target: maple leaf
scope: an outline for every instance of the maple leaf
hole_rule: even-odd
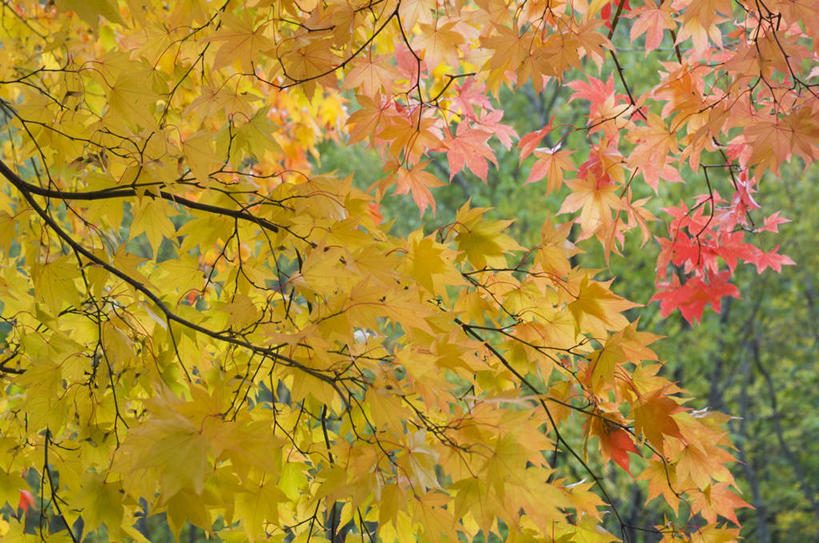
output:
[[[159,246],[163,238],[170,239],[175,232],[175,228],[168,216],[167,202],[152,200],[147,198],[134,207],[138,212],[131,226],[130,234],[133,238],[144,232],[148,238],[152,247],[156,250]]]
[[[485,85],[477,83],[473,78],[467,78],[465,82],[461,85],[456,86],[456,93],[452,100],[453,104],[453,111],[461,113],[469,119],[476,120],[476,112],[487,111],[492,109],[491,103],[486,93]]]
[[[338,64],[339,60],[333,53],[330,39],[319,35],[313,39],[298,39],[290,43],[287,49],[279,52],[282,66],[283,66],[287,77],[293,80],[305,80],[303,87],[306,96],[314,96],[317,85],[317,80],[323,73],[330,77],[333,68]],[[332,76],[331,80],[336,79]]]
[[[542,128],[536,131],[528,133],[521,137],[518,143],[518,147],[520,150],[519,157],[520,163],[535,150],[540,142],[552,129],[552,125],[554,118],[548,124]]]
[[[794,153],[802,158],[806,163],[810,163],[817,158],[819,158],[819,151],[817,151],[817,141],[819,141],[819,123],[816,119],[816,103],[814,100],[812,107],[807,104],[802,107],[796,107],[786,116],[785,121],[789,126],[791,130],[791,143]]]
[[[626,471],[631,474],[630,470],[628,453],[640,454],[632,438],[625,430],[618,428],[611,431],[603,437],[599,436],[600,440],[601,450],[619,465]]]
[[[24,513],[28,513],[29,509],[35,507],[35,499],[33,495],[29,490],[21,489],[19,492],[19,501],[17,507],[18,510],[22,510]]]
[[[389,143],[390,153],[394,156],[399,156],[402,152],[406,162],[411,166],[416,164],[426,152],[440,147],[442,136],[436,119],[423,115],[423,111],[419,108],[412,108],[400,109],[396,108],[398,114],[387,117],[387,122],[377,134],[377,139]]]
[[[606,330],[618,330],[626,326],[629,322],[619,313],[637,305],[626,300],[612,293],[606,283],[595,282],[584,276],[580,284],[578,292],[574,300],[567,305],[578,326],[594,329],[602,328]]]
[[[219,68],[237,61],[241,63],[242,68],[245,72],[252,73],[253,69],[251,62],[257,51],[273,49],[274,45],[264,34],[265,24],[261,24],[257,28],[249,14],[244,17],[238,17],[228,11],[222,20],[223,27],[209,39],[216,42],[223,42],[220,47],[213,62],[214,68]]]
[[[675,24],[672,17],[673,12],[670,5],[665,2],[661,2],[659,6],[654,1],[649,1],[644,5],[633,9],[626,17],[630,17],[635,19],[630,30],[630,38],[632,42],[642,34],[646,34],[645,43],[645,48],[646,56],[659,47],[665,30],[675,30]]]
[[[517,27],[509,27],[501,26],[498,30],[484,42],[488,49],[492,51],[492,55],[488,62],[489,66],[494,70],[501,73],[510,70],[518,70],[525,57],[528,55],[528,48],[524,43],[525,34],[522,34]],[[521,85],[525,82],[519,80],[517,84]]]
[[[646,183],[657,193],[660,180],[679,183],[685,183],[677,169],[671,163],[665,162],[665,156],[662,164],[649,162],[643,162],[638,165],[636,165],[640,170]]]
[[[435,23],[429,24],[420,24],[420,33],[416,35],[413,41],[414,49],[421,52],[425,61],[432,66],[436,66],[446,63],[450,66],[456,66],[458,62],[458,47],[464,40],[464,36],[455,29],[459,21],[439,22],[437,18]]]
[[[382,120],[386,118],[390,114],[391,104],[386,97],[382,97],[378,92],[373,97],[362,95],[357,96],[357,101],[361,107],[350,115],[347,120],[347,124],[350,128],[349,135],[351,142],[364,141],[374,134],[382,124]]]
[[[729,520],[739,527],[741,525],[736,515],[736,509],[743,508],[748,508],[752,506],[743,500],[729,487],[728,483],[722,482],[713,485],[704,492],[696,495],[692,501],[692,510],[702,515],[707,521],[712,523],[716,522],[718,515],[722,516]]]
[[[755,119],[754,123],[750,124],[745,132],[734,141],[743,141],[749,147],[750,153],[746,160],[748,166],[756,166],[761,170],[769,169],[773,173],[777,172],[781,164],[789,159],[794,149],[795,139],[804,140],[801,146],[812,150],[808,152],[816,152],[812,149],[819,137],[819,128],[805,124],[806,132],[797,137],[797,132],[803,125],[798,124],[800,121],[790,122],[790,119],[781,120],[777,118],[769,119]],[[804,117],[799,115],[800,120]]]
[[[729,283],[730,274],[727,270],[711,276],[708,283],[698,277],[690,277],[684,284],[680,284],[679,280],[675,275],[670,282],[659,283],[657,292],[650,301],[660,301],[660,312],[662,316],[669,316],[675,309],[679,309],[683,317],[690,323],[700,320],[705,307],[710,305],[716,313],[721,310],[721,299],[725,296],[740,297],[739,291],[736,286]]]
[[[396,68],[370,55],[365,58],[357,57],[352,68],[344,80],[343,89],[361,90],[360,94],[364,97],[376,96],[379,93],[383,92],[387,93],[391,91],[395,80],[397,80],[400,74]]]
[[[602,184],[590,176],[574,180],[566,181],[566,185],[573,191],[566,197],[558,212],[559,214],[570,213],[581,210],[579,221],[582,229],[581,238],[589,237],[603,224],[606,215],[610,215],[612,210],[622,210],[623,206],[617,193],[618,186],[611,184]]]
[[[145,81],[150,79],[150,72],[148,67],[138,64],[132,64],[127,71],[120,73],[108,91],[108,100],[109,108],[108,115],[112,124],[118,124],[124,121],[134,127],[151,127],[154,123],[153,107],[157,100],[158,96],[151,88],[145,85]],[[121,61],[117,58],[117,64]]]
[[[94,530],[104,522],[107,529],[118,532],[124,516],[124,508],[117,496],[123,490],[119,484],[106,482],[101,474],[88,473],[83,476],[82,484],[83,490],[78,499],[78,504],[83,507],[83,519],[89,532]]]
[[[526,184],[540,180],[545,176],[547,179],[547,194],[560,189],[564,181],[564,172],[576,170],[573,164],[569,157],[574,151],[566,150],[538,148],[534,150],[534,154],[537,159],[533,165],[527,178],[524,184]]]
[[[650,200],[647,198],[636,200],[631,200],[631,194],[627,192],[627,214],[628,222],[625,228],[630,229],[635,225],[640,229],[642,236],[641,247],[652,238],[652,234],[649,228],[649,223],[658,219],[644,206]]]
[[[409,270],[411,274],[418,283],[432,293],[442,295],[445,291],[445,284],[458,284],[462,279],[451,266],[454,256],[452,250],[441,245],[429,237],[423,237],[421,233],[417,231],[409,236]]]
[[[791,222],[790,219],[785,218],[779,216],[779,210],[765,218],[763,226],[759,228],[759,231],[765,231],[777,233],[779,230],[777,225]]]
[[[579,25],[575,34],[575,38],[579,47],[579,52],[586,56],[589,56],[598,66],[602,66],[605,50],[613,50],[613,46],[608,38],[602,33],[596,30],[606,23],[601,19],[593,18],[589,18]],[[569,43],[570,46],[574,44]]]
[[[524,250],[523,248],[507,235],[502,233],[513,221],[488,221],[483,216],[488,208],[469,208],[469,201],[459,209],[456,216],[457,232],[455,239],[459,250],[463,251],[468,259],[475,269],[481,269],[490,266],[503,266],[506,261],[505,255],[512,251]]]
[[[767,268],[770,267],[778,273],[781,271],[783,265],[796,265],[796,263],[788,256],[777,253],[779,249],[779,244],[775,248],[768,252],[764,252],[760,251],[758,256],[752,260],[756,267],[758,275]]]
[[[592,353],[589,357],[589,370],[591,370],[591,382],[593,390],[598,391],[604,386],[614,382],[614,377],[617,366],[626,361],[624,352],[620,345],[620,340],[616,335],[607,341],[603,348]]]
[[[422,214],[428,206],[431,207],[434,213],[436,207],[434,199],[429,189],[445,185],[433,175],[424,169],[428,163],[417,164],[412,169],[399,169],[397,175],[397,181],[396,194],[405,194],[411,192],[412,197]]]
[[[592,114],[596,113],[596,109],[608,99],[614,96],[614,79],[612,74],[608,80],[604,82],[596,78],[589,76],[587,82],[579,81],[572,81],[565,84],[575,91],[569,98],[570,102],[577,99],[584,99],[590,102]]]
[[[672,415],[683,409],[675,400],[665,395],[661,389],[647,396],[640,398],[634,407],[634,419],[635,431],[644,435],[652,445],[661,451],[665,450],[664,437],[669,436],[683,439],[680,429]]]
[[[716,451],[705,451],[706,446],[689,443],[682,447],[681,451],[676,456],[676,472],[678,480],[682,482],[690,480],[699,488],[704,490],[711,484],[712,480],[733,480],[732,476],[723,463],[731,458],[730,454],[712,454]],[[692,442],[696,438],[690,438]],[[691,434],[685,432],[687,436]]]
[[[495,137],[497,137],[501,144],[506,150],[510,150],[512,146],[512,139],[517,138],[517,134],[513,127],[500,122],[505,112],[499,108],[495,110],[484,110],[476,121],[478,125],[487,130]]]
[[[677,37],[676,44],[682,44],[687,38],[692,38],[694,51],[697,55],[702,55],[707,48],[709,38],[720,48],[722,44],[722,34],[717,25],[726,19],[719,14],[730,15],[731,11],[730,2],[723,0],[693,0],[681,16],[681,25]]]
[[[645,126],[636,126],[629,134],[629,139],[638,143],[629,157],[629,161],[634,164],[665,164],[669,153],[677,151],[677,138],[660,117],[652,113],[648,113],[645,120]],[[652,188],[656,189],[656,183]]]
[[[588,420],[586,424],[589,435],[597,437],[601,453],[605,462],[613,460],[622,468],[631,475],[629,453],[640,456],[640,452],[635,445],[634,440],[630,433],[626,430],[621,417],[618,413],[610,413],[602,411],[597,411]]]
[[[488,167],[487,161],[492,162],[497,168],[497,160],[492,149],[488,146],[487,141],[491,135],[487,132],[469,127],[466,123],[462,122],[457,127],[455,136],[448,134],[443,143],[447,150],[447,157],[450,168],[450,181],[465,165],[483,181],[487,182]]]
[[[568,238],[572,226],[572,222],[556,225],[548,218],[541,227],[541,241],[536,257],[536,261],[543,269],[560,277],[567,276],[571,268],[570,258],[580,251]]]
[[[435,9],[435,3],[428,0],[409,0],[400,3],[399,12],[402,22],[410,29],[419,21],[426,23],[430,22],[430,10]]]
[[[490,530],[495,519],[495,511],[498,505],[489,487],[486,482],[474,477],[469,477],[453,483],[451,489],[456,492],[455,507],[454,513],[456,517],[463,517],[466,512],[477,509],[477,520],[482,529],[486,530]]]
[[[664,501],[676,512],[679,506],[680,497],[676,492],[669,481],[673,482],[676,479],[674,466],[662,461],[656,456],[650,460],[637,479],[648,480],[648,494],[646,500],[647,503],[659,496],[662,496]]]

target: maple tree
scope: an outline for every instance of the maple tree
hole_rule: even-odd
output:
[[[625,536],[625,522],[611,502],[602,469],[624,469],[670,506],[665,524],[640,528],[667,541],[729,541],[739,537],[736,509],[748,505],[735,493],[725,415],[686,407],[691,397],[665,376],[650,344],[657,340],[623,315],[635,306],[573,261],[577,239],[597,238],[608,254],[618,253],[631,229],[660,242],[656,296],[665,315],[677,308],[691,322],[739,291],[729,281],[738,261],[778,270],[792,260],[747,242],[746,234],[775,229],[785,220],[775,212],[759,219],[754,187],[794,156],[809,164],[817,155],[819,107],[816,90],[819,14],[811,0],[630,2],[462,0],[208,1],[3,1],[0,95],[3,122],[0,206],[1,291],[3,324],[0,502],[19,506],[0,526],[4,538],[78,541],[103,528],[110,539],[145,541],[136,521],[163,511],[176,534],[187,522],[225,540],[340,541],[353,535],[373,541],[444,541],[493,533],[509,541],[613,541]],[[392,236],[377,203],[388,190],[410,195],[422,213],[436,205],[431,189],[446,183],[427,168],[431,160],[445,155],[450,177],[467,168],[485,181],[498,144],[531,163],[527,182],[545,181],[547,192],[569,191],[555,217],[543,224],[538,246],[525,249],[505,232],[510,222],[487,220],[486,209],[463,204],[454,222],[429,235]],[[530,87],[539,94],[551,80],[567,87],[589,107],[582,126],[550,124],[518,138],[493,98],[502,88]],[[373,146],[383,161],[384,177],[366,192],[347,179],[313,173],[310,158],[325,138]],[[650,200],[635,195],[640,181],[654,190],[685,175],[704,182],[706,194],[668,209],[667,238],[653,233]],[[658,84],[642,93],[630,86],[612,37],[627,30],[649,56],[666,52]],[[568,135],[583,137],[585,147],[564,148]],[[36,536],[24,521],[37,510]]]

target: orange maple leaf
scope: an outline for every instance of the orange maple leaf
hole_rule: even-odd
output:
[[[539,148],[534,150],[534,154],[537,159],[535,163],[533,164],[528,177],[524,184],[532,183],[541,179],[545,176],[547,179],[547,194],[560,189],[564,181],[564,171],[572,171],[576,169],[569,157],[574,151],[568,150],[559,150],[559,148]]]
[[[599,411],[596,416],[590,417],[588,424],[589,436],[597,436],[599,445],[604,461],[613,460],[631,475],[628,452],[640,455],[632,437],[623,427],[617,426],[620,422],[619,414]]]
[[[447,157],[450,168],[450,180],[466,166],[483,181],[487,182],[488,167],[487,160],[491,162],[497,167],[497,161],[493,151],[489,146],[487,142],[491,134],[482,130],[475,129],[462,122],[458,125],[455,136],[448,134],[443,143],[447,150]]]
[[[420,210],[422,215],[427,207],[430,206],[434,213],[436,208],[435,201],[429,189],[445,185],[432,174],[424,170],[428,162],[424,162],[410,169],[399,168],[397,175],[397,181],[396,194],[404,194],[411,192],[413,199]]]
[[[361,109],[354,112],[348,117],[347,122],[350,143],[366,140],[374,134],[384,118],[388,116],[391,105],[389,100],[376,93],[374,97],[370,97],[365,95],[359,95],[356,97]]]
[[[353,67],[344,79],[343,89],[361,89],[366,96],[373,96],[378,92],[390,92],[393,86],[393,82],[398,79],[400,75],[397,69],[393,66],[387,63],[382,58],[369,55],[366,57],[357,57],[351,64]]]
[[[663,389],[655,391],[651,394],[640,399],[634,408],[634,430],[645,435],[649,442],[660,451],[664,450],[664,436],[671,436],[683,439],[678,425],[671,415],[683,409],[675,400],[665,395]]]
[[[691,506],[692,512],[701,514],[704,519],[710,523],[715,523],[719,515],[733,522],[736,526],[740,527],[741,525],[736,515],[736,509],[741,508],[752,508],[752,506],[739,497],[736,491],[732,490],[727,482],[721,482],[713,485],[701,493],[696,493],[691,501]]]
[[[585,239],[593,234],[604,221],[604,215],[610,214],[613,209],[622,210],[623,206],[616,192],[618,187],[612,184],[601,185],[597,180],[590,176],[585,178],[565,182],[573,192],[566,197],[557,214],[572,213],[581,209],[581,214],[579,220],[581,227],[581,238]]]
[[[688,37],[692,38],[695,53],[700,56],[706,51],[709,39],[720,48],[722,44],[722,35],[717,25],[727,19],[719,14],[731,15],[731,0],[692,0],[680,18],[681,26],[677,36],[676,44],[682,44]]]
[[[443,63],[453,66],[458,65],[458,47],[466,38],[454,28],[459,21],[452,21],[443,23],[437,22],[441,19],[436,19],[435,24],[420,24],[421,32],[413,39],[413,48],[421,52],[423,57],[429,66],[437,66]]]
[[[646,33],[645,46],[645,51],[646,55],[659,47],[666,29],[674,30],[676,26],[672,18],[672,12],[670,3],[664,1],[659,6],[648,0],[647,5],[634,8],[631,13],[624,16],[635,18],[630,31],[630,39],[633,41],[642,34]]]

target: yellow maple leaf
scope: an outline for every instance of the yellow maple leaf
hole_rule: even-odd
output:
[[[224,14],[221,20],[222,26],[209,40],[215,42],[222,42],[213,61],[213,68],[218,69],[238,61],[244,72],[253,73],[252,60],[257,56],[257,52],[270,50],[275,47],[273,42],[265,36],[266,22],[256,26],[252,17],[248,14],[238,17],[229,11]]]
[[[572,191],[563,202],[558,214],[571,213],[581,209],[579,220],[581,227],[581,240],[594,234],[601,225],[609,218],[612,210],[620,210],[624,208],[620,198],[617,194],[618,186],[613,184],[602,184],[592,177],[588,176],[581,179],[566,181],[567,185]]]
[[[638,305],[612,293],[607,284],[590,280],[587,276],[583,276],[574,300],[567,305],[570,310],[578,328],[582,330],[588,330],[597,337],[605,336],[607,330],[620,330],[629,324],[628,320],[620,313]]]

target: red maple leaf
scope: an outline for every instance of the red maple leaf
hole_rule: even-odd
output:
[[[777,211],[766,218],[762,227],[759,228],[758,231],[767,231],[777,233],[779,232],[778,225],[781,224],[791,222],[790,219],[785,218],[779,216],[780,211]]]
[[[709,304],[715,312],[721,311],[721,301],[724,296],[740,297],[739,292],[736,286],[728,282],[731,275],[728,270],[710,275],[708,283],[698,276],[690,277],[682,286],[677,277],[673,276],[671,281],[658,283],[657,292],[650,301],[660,301],[660,312],[663,317],[670,315],[675,309],[679,309],[683,317],[692,325],[695,320],[700,321],[705,308]]]
[[[541,140],[551,131],[554,118],[548,124],[539,130],[526,134],[519,139],[518,146],[520,150],[520,160],[521,162],[537,148]]]
[[[17,509],[27,513],[29,509],[35,507],[35,499],[32,493],[28,490],[21,489],[19,492],[19,500],[18,504]]]
[[[776,253],[780,249],[778,244],[774,249],[768,252],[758,251],[758,256],[753,261],[757,269],[758,274],[765,270],[768,266],[778,273],[780,273],[783,265],[795,265],[796,263],[788,256]]]
[[[570,102],[576,99],[584,99],[589,101],[592,105],[601,104],[609,97],[614,95],[614,80],[612,75],[605,83],[602,81],[592,76],[587,76],[588,83],[581,80],[567,82],[566,85],[575,91],[568,100]]]
[[[628,0],[612,0],[612,1],[604,5],[601,10],[601,18],[605,19],[606,21],[605,25],[610,29],[612,28],[612,12],[616,13],[618,7],[621,2],[624,2],[621,12],[629,11],[631,7]]]
[[[601,437],[601,446],[610,456],[614,461],[630,474],[630,465],[628,453],[631,452],[639,455],[639,452],[635,445],[631,436],[625,430],[618,428],[608,434],[606,438]]]

